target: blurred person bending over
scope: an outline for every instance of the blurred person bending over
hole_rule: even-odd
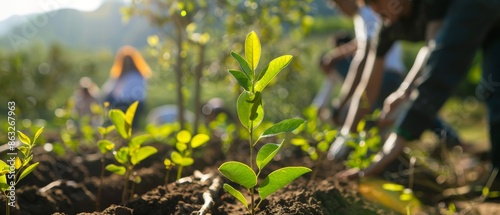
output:
[[[376,52],[372,53],[366,62],[375,69],[365,77],[371,78],[381,64],[383,54],[389,45],[396,39],[403,39],[413,41],[423,40],[426,36],[435,35],[429,46],[430,54],[424,68],[422,77],[400,87],[399,97],[393,101],[409,96],[412,101],[410,108],[397,124],[395,130],[385,142],[383,149],[379,152],[371,165],[364,170],[354,169],[347,170],[339,174],[340,177],[356,178],[366,176],[373,176],[383,172],[386,167],[400,155],[407,142],[419,138],[423,132],[433,121],[439,110],[465,77],[477,51],[482,48],[483,58],[483,78],[476,91],[476,96],[485,101],[488,109],[488,119],[491,148],[493,172],[497,172],[500,167],[500,126],[500,62],[498,58],[500,54],[500,0],[456,0],[450,1],[402,0],[367,0],[368,4],[378,13],[384,17],[384,26],[380,32]],[[436,14],[442,16],[443,20],[441,27],[434,25],[431,20]],[[490,190],[498,191],[500,187],[500,179],[496,179]],[[357,90],[358,94],[365,93],[370,94],[368,86],[365,91]],[[387,108],[391,107],[392,103],[388,102]]]
[[[341,134],[331,146],[329,154],[329,159],[345,160],[353,149],[346,144],[351,134],[355,132],[358,123],[366,114],[376,109],[382,109],[384,105],[384,100],[401,86],[414,79],[426,58],[427,52],[425,48],[420,52],[413,66],[403,82],[403,74],[406,69],[402,60],[402,51],[401,44],[397,40],[406,38],[391,38],[391,42],[384,44],[383,51],[379,52],[374,46],[377,42],[377,34],[382,26],[382,19],[369,7],[361,1],[333,0],[342,8],[354,8],[345,4],[354,4],[358,7],[353,14],[356,39],[338,48],[339,50],[332,55],[323,57],[321,65],[325,71],[340,58],[344,58],[355,53],[355,55],[344,83],[342,86],[338,101],[334,103],[333,118],[336,123],[342,125]],[[442,120],[436,117],[428,128],[446,140],[446,145],[450,148],[463,144],[456,132]],[[379,124],[382,137],[386,138],[393,121],[387,120]],[[377,68],[372,63],[367,63],[369,57],[377,51]],[[433,28],[443,16],[437,14],[431,19],[436,21],[432,23]],[[393,111],[392,118],[399,114]],[[353,13],[345,12],[348,16]],[[388,99],[393,99],[393,95]]]

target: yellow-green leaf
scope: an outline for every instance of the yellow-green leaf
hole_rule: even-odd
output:
[[[177,140],[178,141],[182,143],[189,143],[190,139],[191,141],[192,136],[190,132],[186,130],[182,130],[178,132],[176,136]]]
[[[17,180],[18,183],[21,180],[33,171],[38,166],[39,162],[36,162],[29,166],[24,169],[21,174]]]
[[[132,125],[133,121],[138,105],[138,103],[140,102],[136,101],[130,105],[127,110],[125,114],[125,118],[128,124],[131,125]]]
[[[255,85],[255,91],[262,91],[271,81],[278,73],[290,63],[293,57],[290,55],[285,55],[277,58],[271,61],[266,69],[261,72],[264,74],[259,74],[260,79],[259,79]]]
[[[29,137],[22,132],[20,131],[18,131],[18,136],[21,142],[28,145],[31,145],[31,141]]]
[[[126,168],[122,166],[118,166],[114,164],[110,164],[106,166],[105,169],[113,173],[120,175],[124,175],[126,171]]]
[[[109,116],[111,120],[115,126],[115,128],[122,138],[127,139],[131,136],[131,124],[127,123],[126,118],[125,120],[125,115],[122,110],[117,109],[113,109],[109,111]]]
[[[136,165],[137,164],[148,157],[156,153],[157,153],[158,150],[155,148],[151,146],[143,146],[145,147],[141,147],[136,153],[132,155],[131,160],[132,165]]]
[[[15,165],[14,165],[16,170],[19,170],[17,169],[21,168],[22,164],[22,162],[20,158],[18,157],[16,157],[15,160]]]
[[[257,34],[253,31],[248,34],[246,39],[245,42],[245,56],[247,61],[249,65],[252,70],[255,70],[258,65],[260,59],[261,53],[261,45]]]
[[[100,150],[102,154],[104,154],[113,149],[115,145],[115,144],[108,140],[99,140],[98,143],[98,147]]]
[[[252,188],[253,187],[257,184],[257,177],[254,171],[247,165],[243,163],[235,161],[230,161],[222,164],[218,169],[223,175],[232,181],[241,185],[248,189]]]
[[[198,134],[194,136],[191,141],[191,146],[192,148],[196,148],[204,144],[210,139],[208,135],[204,134]]]
[[[241,192],[240,192],[228,184],[224,184],[223,186],[224,190],[229,193],[242,203],[248,210],[248,203],[246,199]]]
[[[37,143],[36,142],[36,141],[43,131],[44,129],[44,127],[40,127],[42,128],[39,128],[35,134],[34,138],[33,139],[33,144]]]
[[[306,173],[311,172],[311,169],[304,167],[285,167],[280,169],[276,170],[271,173],[263,180],[258,189],[259,195],[261,199],[264,199],[271,194],[285,186],[300,176]]]

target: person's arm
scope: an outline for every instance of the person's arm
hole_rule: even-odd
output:
[[[333,0],[335,3],[346,16],[352,17],[357,13],[359,8],[358,5],[357,0]]]
[[[366,63],[361,80],[353,95],[348,114],[346,120],[342,129],[342,133],[348,133],[355,132],[357,125],[362,118],[368,113],[369,113],[376,100],[379,93],[382,80],[384,65],[384,57],[380,56],[376,56],[375,52],[372,48],[369,52]]]
[[[349,70],[339,93],[338,99],[338,103],[336,106],[337,109],[341,110],[347,105],[360,81],[365,65],[366,59],[368,55],[369,47],[369,42],[365,42],[361,43],[357,43],[362,45],[362,47],[356,47],[358,48],[354,57],[349,67]]]
[[[341,45],[336,48],[331,50],[324,55],[321,59],[320,65],[323,71],[328,74],[331,72],[331,68],[337,64],[340,61],[344,59],[353,57],[355,55],[357,48],[357,42],[356,40],[352,40],[349,42]]]

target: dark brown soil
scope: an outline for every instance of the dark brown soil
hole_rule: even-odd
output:
[[[198,159],[195,165],[184,170],[185,179],[174,181],[175,172],[170,173],[169,183],[165,185],[166,170],[162,163],[164,156],[169,154],[167,146],[155,145],[160,149],[159,153],[149,158],[136,168],[136,173],[142,177],[142,183],[135,185],[133,198],[126,202],[121,202],[121,195],[123,184],[123,177],[106,172],[102,188],[102,195],[99,201],[99,210],[96,204],[98,197],[99,177],[101,168],[100,155],[89,150],[86,156],[69,155],[65,157],[59,157],[38,150],[34,161],[40,162],[38,168],[18,185],[16,192],[17,201],[16,208],[11,209],[11,214],[115,214],[119,215],[138,214],[221,214],[248,214],[247,209],[233,197],[222,189],[222,183],[232,183],[224,179],[216,170],[220,163],[229,159],[241,159],[246,153],[243,147],[225,156],[217,152],[204,150],[211,155]],[[359,195],[357,181],[340,181],[334,176],[343,166],[326,160],[319,168],[315,179],[311,179],[312,174],[306,174],[261,202],[255,214],[398,214],[388,208],[368,201]],[[422,214],[450,214],[449,203],[437,197],[439,194],[417,186],[413,188],[424,204]],[[269,171],[285,166],[298,165],[313,167],[313,163],[298,152],[292,150],[279,155],[268,167]],[[488,203],[473,203],[469,201],[459,201],[454,204],[459,210],[468,211],[462,214],[500,214],[500,205]],[[206,205],[210,206],[204,209],[205,197],[209,192],[214,200]],[[5,199],[1,199],[4,204],[0,204],[0,211],[5,212]],[[104,159],[107,165],[112,162],[111,156]],[[203,170],[194,175],[195,170]],[[270,172],[263,172],[264,177]]]

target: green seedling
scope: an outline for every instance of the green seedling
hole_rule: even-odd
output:
[[[116,174],[124,176],[124,187],[122,195],[122,201],[127,200],[127,195],[129,192],[128,183],[131,179],[131,175],[135,166],[143,160],[156,153],[157,153],[157,149],[151,146],[143,146],[141,145],[152,137],[148,134],[145,134],[132,137],[132,123],[138,104],[137,100],[129,107],[125,113],[118,109],[113,109],[109,111],[109,116],[115,127],[115,129],[118,133],[128,144],[128,145],[120,147],[117,151],[113,151],[115,160],[119,163],[118,165],[110,164],[105,167],[107,170]],[[141,180],[136,178],[139,176],[134,176],[131,181],[137,182]],[[102,143],[103,146],[110,146],[110,143]],[[133,190],[130,191],[130,196],[133,196]]]
[[[358,135],[354,139],[350,137],[347,142],[348,146],[355,148],[350,154],[346,162],[346,166],[350,168],[358,168],[363,169],[369,166],[373,160],[376,155],[374,152],[380,150],[381,146],[381,138],[378,131],[377,127],[368,128],[368,132],[366,128],[365,129],[366,122],[365,120],[361,120],[357,127]]]
[[[243,194],[239,191],[228,184],[224,184],[223,188],[237,199],[244,204],[251,214],[255,214],[256,209],[265,198],[288,184],[300,176],[311,171],[309,168],[297,166],[293,167],[285,167],[271,172],[258,186],[258,192],[260,199],[255,207],[254,197],[255,190],[262,169],[270,162],[283,146],[284,140],[280,144],[268,143],[261,147],[256,156],[255,161],[258,170],[254,171],[253,149],[261,138],[270,137],[287,132],[291,132],[305,122],[303,119],[290,119],[284,120],[268,128],[253,142],[253,135],[256,128],[260,125],[264,118],[264,112],[262,96],[262,91],[280,71],[288,65],[292,59],[292,55],[284,55],[273,60],[257,76],[255,71],[259,62],[261,53],[261,48],[259,38],[255,32],[250,32],[245,41],[245,58],[236,53],[232,52],[231,54],[238,62],[242,70],[228,70],[236,79],[240,86],[244,89],[237,100],[237,109],[238,117],[243,126],[247,129],[249,135],[250,157],[250,166],[241,162],[235,161],[229,161],[224,163],[219,167],[219,171],[228,179],[244,187],[250,194],[251,199],[250,206]]]
[[[303,111],[303,115],[304,115],[308,121],[298,128],[296,132],[299,136],[290,140],[291,144],[298,147],[308,155],[311,160],[315,162],[314,169],[311,177],[310,182],[314,181],[315,178],[321,163],[326,157],[326,155],[331,143],[335,140],[337,134],[337,130],[331,128],[329,125],[321,123],[318,119],[317,114],[318,109],[314,107],[308,107]]]
[[[40,162],[36,162],[31,164],[30,163],[33,158],[33,154],[32,150],[35,145],[37,140],[43,131],[43,127],[37,130],[32,140],[21,131],[18,131],[18,135],[21,145],[17,149],[20,151],[14,156],[8,155],[8,164],[0,159],[0,189],[2,193],[6,198],[6,214],[10,214],[10,208],[15,206],[15,192],[16,186],[19,182],[33,171],[34,171]]]
[[[177,133],[176,138],[177,142],[175,145],[177,151],[173,151],[171,154],[171,160],[174,164],[178,166],[177,176],[177,180],[181,178],[183,167],[190,166],[194,163],[194,159],[192,158],[193,150],[205,144],[209,140],[209,136],[205,134],[198,134],[194,136],[187,130],[182,130]],[[168,170],[168,165],[166,164]]]
[[[110,151],[114,149],[115,145],[114,143],[110,141],[105,139],[107,134],[108,134],[115,129],[114,125],[109,126],[105,127],[100,126],[98,127],[98,131],[103,139],[99,140],[97,144],[100,152],[101,152],[101,164],[100,183],[98,188],[98,192],[96,204],[96,210],[99,211],[100,207],[99,203],[102,195],[102,192],[103,180],[105,172],[105,154]]]
[[[165,185],[166,187],[169,182],[169,179],[170,173],[172,169],[175,165],[169,158],[165,158],[167,159],[164,159],[164,164],[167,171],[166,173],[165,180]]]

